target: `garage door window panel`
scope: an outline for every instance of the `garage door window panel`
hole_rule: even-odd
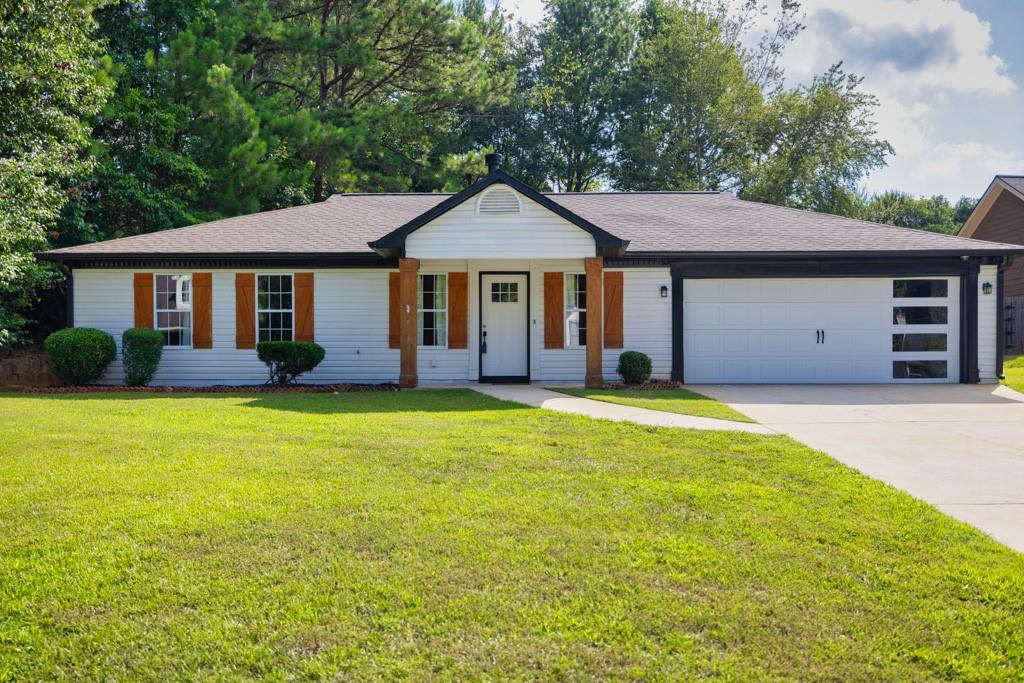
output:
[[[893,306],[893,325],[948,325],[948,307],[944,306]]]
[[[946,333],[909,333],[905,334],[892,334],[892,351],[897,352],[946,352],[948,348],[948,338]]]
[[[948,362],[944,360],[899,360],[893,362],[893,379],[944,379],[948,377]]]
[[[898,279],[893,281],[893,298],[947,298],[949,284],[947,279]]]

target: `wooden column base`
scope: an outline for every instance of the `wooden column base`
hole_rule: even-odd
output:
[[[418,385],[417,354],[417,300],[419,259],[399,259],[399,309],[400,365],[399,384],[400,388],[414,388]]]
[[[586,330],[586,368],[585,385],[589,388],[600,388],[604,383],[602,362],[603,346],[603,257],[585,258],[587,323]]]

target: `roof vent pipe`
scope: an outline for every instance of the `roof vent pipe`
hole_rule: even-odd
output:
[[[499,170],[503,159],[502,155],[497,153],[490,153],[485,155],[485,162],[488,168],[488,173],[493,173],[498,170]]]

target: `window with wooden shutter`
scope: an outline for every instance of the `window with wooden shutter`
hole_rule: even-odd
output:
[[[235,279],[236,319],[236,349],[254,349],[256,344],[255,315],[255,273],[236,273]]]
[[[294,303],[295,321],[295,340],[310,342],[314,341],[314,274],[310,272],[294,273],[294,289],[295,299]]]
[[[153,278],[153,273],[135,273],[133,278],[134,286],[134,327],[141,328],[153,328],[154,299]]]
[[[564,302],[563,298],[564,286],[564,272],[545,272],[544,277],[544,348],[549,349],[560,349],[564,347],[564,330],[565,326],[564,315]]]
[[[620,271],[605,271],[604,276],[604,348],[623,348],[624,344],[623,319],[623,303],[624,273]]]
[[[463,349],[468,348],[468,272],[453,272],[448,274],[448,349]]]
[[[207,349],[212,348],[212,274],[208,272],[192,273],[191,286],[192,328],[192,347],[198,349]]]
[[[397,271],[389,274],[389,323],[388,344],[389,348],[396,349],[400,349],[400,275]]]

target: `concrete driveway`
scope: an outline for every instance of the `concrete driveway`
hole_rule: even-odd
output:
[[[835,386],[777,385],[766,386],[693,386],[693,390],[723,401],[774,430],[785,433],[873,477],[886,482],[932,504],[952,516],[973,525],[1016,550],[1024,552],[1024,394],[997,385]]]

